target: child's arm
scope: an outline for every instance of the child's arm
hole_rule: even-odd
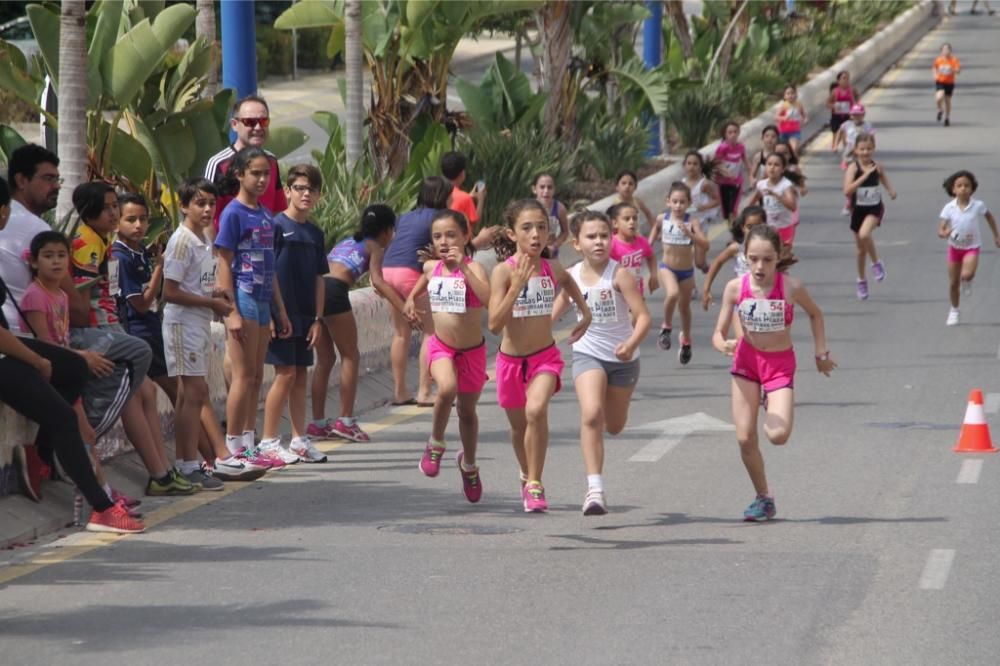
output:
[[[52,344],[58,344],[51,338],[45,312],[36,310],[27,310],[22,298],[22,311],[25,320],[30,327],[35,333],[35,335],[38,340]]]
[[[323,274],[317,274],[315,290],[316,298],[314,319],[307,333],[307,344],[310,349],[314,348],[322,334],[322,326],[325,325],[322,320],[325,308],[325,282]]]
[[[272,305],[278,310],[278,316],[277,337],[284,339],[291,337],[293,330],[285,308],[278,280],[276,273],[272,278]]]
[[[656,217],[653,223],[648,240],[651,246],[659,239],[663,220],[664,214],[661,214]]]
[[[844,132],[843,125],[840,126],[836,132],[833,137],[831,147],[832,151],[836,153],[840,145],[844,140]]]
[[[814,340],[816,366],[818,371],[828,377],[831,371],[838,366],[830,356],[827,345],[823,315],[820,309],[812,299],[805,287],[795,278],[786,278],[786,284],[794,303],[800,306],[808,314]]]
[[[557,213],[560,223],[560,233],[556,240],[557,247],[561,247],[568,239],[569,233],[568,215],[565,207],[561,202],[558,205]]]
[[[729,281],[724,289],[721,309],[713,335],[712,342],[714,349],[728,356],[732,356],[736,347],[737,339],[728,339],[735,304],[739,294],[740,284],[740,279],[734,279]]]
[[[698,212],[702,212],[716,208],[721,206],[721,195],[715,183],[707,179],[705,179],[702,192],[706,194],[709,200],[697,209]]]
[[[800,100],[797,104],[798,108],[801,118],[801,125],[805,126],[808,122],[808,115],[805,108],[803,104],[802,104]]]
[[[573,301],[581,314],[581,318],[571,332],[567,339],[568,344],[572,344],[582,338],[590,324],[592,316],[588,306],[577,284],[566,270],[556,261],[550,263],[556,281]]]
[[[693,217],[691,221],[690,229],[685,229],[686,225],[682,225],[682,227],[692,240],[696,247],[703,250],[708,251],[710,247],[710,242],[703,232],[699,218]]]
[[[622,362],[630,361],[651,327],[651,317],[634,278],[629,271],[620,267],[615,271],[614,280],[614,285],[622,295],[634,317],[633,333],[629,338],[615,347],[615,355]]]
[[[551,316],[551,318],[553,325],[561,319],[569,309],[571,307],[571,303],[565,290],[560,290],[556,295]]]
[[[517,253],[514,258],[517,263],[513,269],[505,262],[498,263],[493,270],[490,281],[491,291],[488,311],[488,328],[492,334],[499,334],[511,319],[514,304],[519,294],[536,270],[528,257]]]
[[[851,163],[848,167],[844,174],[843,193],[847,196],[854,194],[863,181],[867,178],[870,173],[878,168],[874,161],[871,166],[863,169],[856,163]]]
[[[127,297],[127,301],[133,308],[137,312],[141,314],[147,313],[155,301],[160,290],[163,273],[163,253],[158,256],[154,266],[149,283],[141,294],[134,294]],[[125,262],[120,262],[121,269],[131,271],[131,265]],[[142,284],[137,275],[135,277],[135,284]]]
[[[424,314],[417,311],[415,304],[415,298],[425,292],[429,283],[429,279],[428,275],[432,272],[439,262],[438,260],[428,260],[423,265],[423,272],[414,285],[404,304],[404,314],[407,318],[418,317],[419,314]]]
[[[1000,247],[1000,236],[995,218],[991,212],[987,210],[984,215],[987,222],[994,236],[995,243],[997,247]]]
[[[711,293],[711,288],[715,278],[724,265],[730,260],[735,257],[739,250],[739,245],[734,242],[730,242],[717,256],[713,261],[710,266],[703,283],[701,303],[704,310],[707,311],[714,300]]]
[[[217,257],[216,288],[230,304],[235,305],[235,288],[231,265],[234,254],[233,250],[216,245]],[[236,341],[242,343],[245,339],[241,314],[234,307],[226,318],[226,325],[227,333],[233,337]]]
[[[490,294],[489,280],[484,267],[476,261],[466,264],[464,261],[459,264],[461,270],[466,281],[467,287],[471,288],[478,299],[485,304],[489,302]]]
[[[748,206],[755,205],[759,205],[761,202],[763,197],[763,193],[754,185],[753,193],[748,201],[746,205]]]
[[[897,198],[897,194],[886,173],[882,164],[878,164],[878,169],[881,183],[883,184],[891,199],[894,200]]]
[[[798,205],[797,198],[797,189],[793,186],[786,189],[778,199],[789,211],[795,211]]]
[[[655,219],[655,216],[645,203],[638,197],[634,195],[633,200],[640,211],[645,218],[651,230]]]
[[[951,230],[950,220],[946,218],[941,218],[939,221],[938,237],[942,239],[946,239],[949,237]]]
[[[651,254],[645,257],[645,259],[649,275],[648,281],[649,293],[656,291],[659,286],[658,274],[655,256]]]
[[[212,309],[214,313],[222,317],[228,316],[234,309],[232,302],[224,297],[211,297],[188,293],[180,288],[180,283],[171,279],[164,279],[163,298],[165,302],[185,307],[204,307]]]
[[[745,150],[745,148],[742,153],[741,163],[746,170],[746,173],[750,176],[752,176],[750,169],[750,162]]]
[[[90,303],[90,294],[94,284],[85,287],[77,288],[70,273],[72,271],[67,271],[60,283],[60,288],[67,294],[70,322],[72,326],[85,327],[89,327]]]

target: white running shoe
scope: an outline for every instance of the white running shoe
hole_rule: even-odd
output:
[[[252,481],[257,479],[264,475],[269,468],[255,464],[247,460],[238,457],[234,455],[224,459],[216,459],[212,467],[212,475],[223,481]]]
[[[300,456],[282,446],[280,438],[271,438],[261,442],[259,448],[263,453],[275,455],[283,462],[287,465],[296,463],[300,461]]]
[[[303,462],[312,463],[322,463],[327,462],[327,456],[315,448],[310,438],[307,436],[293,438],[289,447],[290,452],[298,456]]]
[[[596,515],[604,515],[608,513],[604,492],[599,490],[589,490],[586,496],[582,509],[583,515],[587,516]]]
[[[959,324],[960,317],[958,308],[950,308],[946,323],[947,326],[953,326]]]

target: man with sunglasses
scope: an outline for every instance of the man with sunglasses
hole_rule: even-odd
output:
[[[219,186],[220,195],[217,200],[217,204],[213,226],[217,234],[220,216],[227,204],[235,197],[237,190],[232,183],[228,183],[226,177],[233,159],[239,150],[248,146],[255,146],[263,149],[268,137],[269,117],[269,108],[262,96],[250,95],[236,102],[234,106],[230,126],[237,136],[236,141],[209,159],[205,169],[204,177]],[[277,158],[266,150],[270,167],[270,176],[266,190],[259,200],[267,209],[276,214],[285,210],[288,204],[282,187]]]

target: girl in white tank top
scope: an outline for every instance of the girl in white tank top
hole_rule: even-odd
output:
[[[682,180],[691,190],[691,204],[687,212],[698,219],[703,227],[703,231],[707,234],[708,225],[720,218],[720,209],[721,199],[718,188],[715,183],[710,180],[705,172],[711,170],[706,164],[704,157],[695,149],[686,154],[683,164],[685,175]],[[707,272],[708,268],[707,258],[708,248],[695,247],[695,265],[703,272]]]

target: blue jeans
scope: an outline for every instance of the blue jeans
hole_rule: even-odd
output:
[[[242,318],[249,321],[254,321],[260,326],[268,326],[271,320],[270,303],[256,300],[250,295],[238,289],[236,291],[236,308]]]

